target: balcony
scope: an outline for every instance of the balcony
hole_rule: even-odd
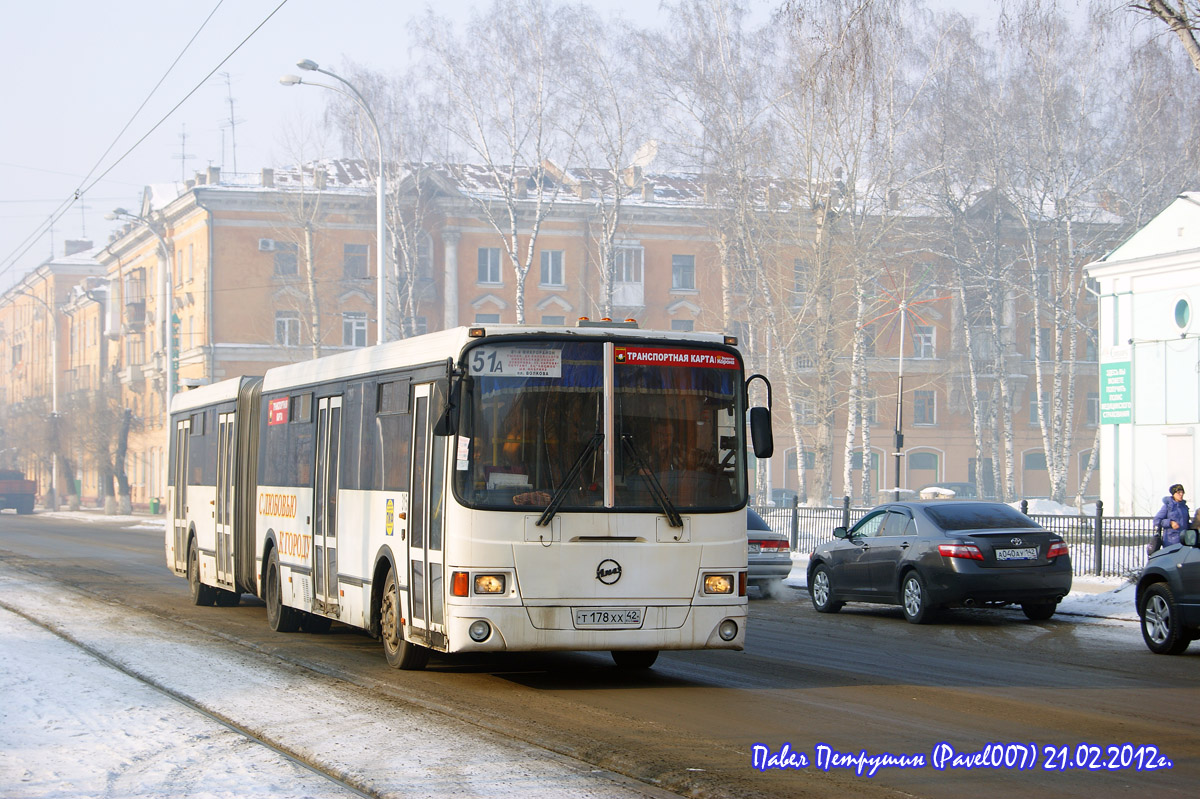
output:
[[[145,370],[145,366],[141,364],[132,364],[123,369],[118,372],[118,379],[122,385],[137,387],[144,384],[146,377]]]

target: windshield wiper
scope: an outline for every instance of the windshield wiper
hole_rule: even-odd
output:
[[[604,437],[602,433],[597,432],[592,437],[552,497],[544,512],[536,523],[537,526],[544,526],[548,525],[556,513],[558,508],[562,504],[587,460],[601,445]]]
[[[621,441],[635,466],[648,480],[651,493],[667,517],[670,526],[678,528],[684,526],[681,517],[653,471],[649,468],[634,444],[632,436],[623,434]]]

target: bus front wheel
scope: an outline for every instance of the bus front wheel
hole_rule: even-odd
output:
[[[388,664],[393,668],[405,670],[422,670],[428,662],[430,650],[405,640],[400,626],[401,610],[396,576],[394,568],[388,571],[381,602],[380,613],[381,635]]]
[[[618,668],[625,669],[648,669],[654,664],[659,654],[658,650],[612,650],[611,655]]]

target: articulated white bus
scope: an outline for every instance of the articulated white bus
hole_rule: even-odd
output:
[[[236,605],[243,592],[262,597],[273,630],[324,632],[334,620],[381,637],[388,662],[396,668],[423,669],[431,652],[608,650],[620,666],[649,667],[662,649],[743,648],[746,615],[747,385],[735,339],[712,334],[650,332],[622,324],[574,328],[499,326],[459,328],[272,369],[262,378],[241,377],[178,394],[173,401],[166,556],[170,568],[188,578],[195,604]],[[755,407],[749,414],[757,454],[770,456],[769,410]]]

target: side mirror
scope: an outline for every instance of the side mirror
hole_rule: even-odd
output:
[[[1196,547],[1200,533],[1195,529],[1190,528],[1182,531],[1180,541],[1182,545],[1190,547]]]
[[[750,409],[750,424],[751,436],[755,457],[762,459],[770,458],[773,454],[773,435],[771,427],[770,409],[763,407],[755,407]]]
[[[848,531],[846,527],[842,526],[834,527],[833,534],[834,538],[844,539],[848,537]]]

